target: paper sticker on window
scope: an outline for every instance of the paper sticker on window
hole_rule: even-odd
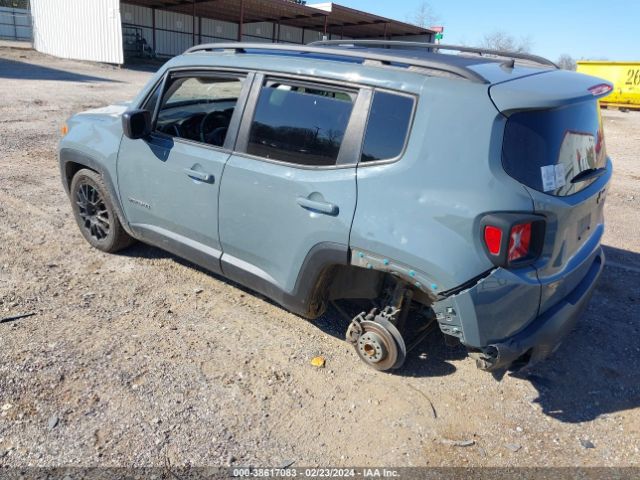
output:
[[[564,164],[558,164],[556,165],[550,165],[541,167],[541,174],[543,187],[543,191],[547,192],[556,190],[566,185],[566,174]]]
[[[541,173],[543,189],[545,192],[552,191],[556,189],[556,170],[554,165],[550,165],[546,166],[541,166]]]
[[[555,188],[557,189],[562,187],[566,185],[566,180],[564,164],[560,163],[560,164],[555,165]]]

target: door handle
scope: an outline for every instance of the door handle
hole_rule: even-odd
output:
[[[308,198],[302,197],[298,197],[297,202],[300,206],[306,209],[333,216],[337,216],[339,213],[339,207],[336,205],[328,202],[313,200]]]
[[[184,171],[189,177],[203,182],[209,183],[213,183],[214,179],[214,176],[210,174],[203,172],[198,171],[191,169],[185,168]]]

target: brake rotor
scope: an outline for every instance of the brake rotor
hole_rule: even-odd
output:
[[[397,368],[403,364],[406,357],[406,350],[404,346],[404,342],[396,328],[389,322],[385,319],[377,317],[375,321],[362,321],[360,324],[363,333],[359,336],[354,346],[359,357],[370,366],[381,371]],[[400,338],[400,343],[395,339]]]
[[[395,325],[385,318],[378,316],[376,318],[376,322],[383,326],[393,337],[398,351],[397,358],[395,363],[390,369],[397,369],[401,367],[404,363],[406,359],[407,351],[406,345],[402,336],[400,332]]]

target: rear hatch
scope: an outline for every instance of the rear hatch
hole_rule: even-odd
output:
[[[547,222],[544,245],[541,256],[535,265],[542,286],[540,315],[568,295],[584,278],[596,257],[604,229],[603,210],[607,184],[611,176],[611,164],[607,157],[598,99],[610,92],[612,86],[600,79],[565,71],[552,71],[490,86],[490,95],[497,108],[507,119],[504,136],[502,161],[504,170],[526,188],[533,200],[535,213],[545,215]]]

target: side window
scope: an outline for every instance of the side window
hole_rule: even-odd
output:
[[[191,77],[179,76],[169,79],[168,86],[160,104],[156,124],[156,130],[173,137],[196,141],[216,146],[223,146],[226,138],[228,128],[243,86],[244,77],[217,77],[204,75]]]
[[[364,140],[361,162],[367,162],[392,159],[401,154],[405,144],[412,118],[414,103],[414,99],[407,96],[376,91],[374,95]]]
[[[356,94],[319,86],[304,86],[286,82],[269,80],[261,89],[249,135],[247,153],[266,158],[299,165],[312,166],[330,166],[336,164],[341,146],[351,114]]]

